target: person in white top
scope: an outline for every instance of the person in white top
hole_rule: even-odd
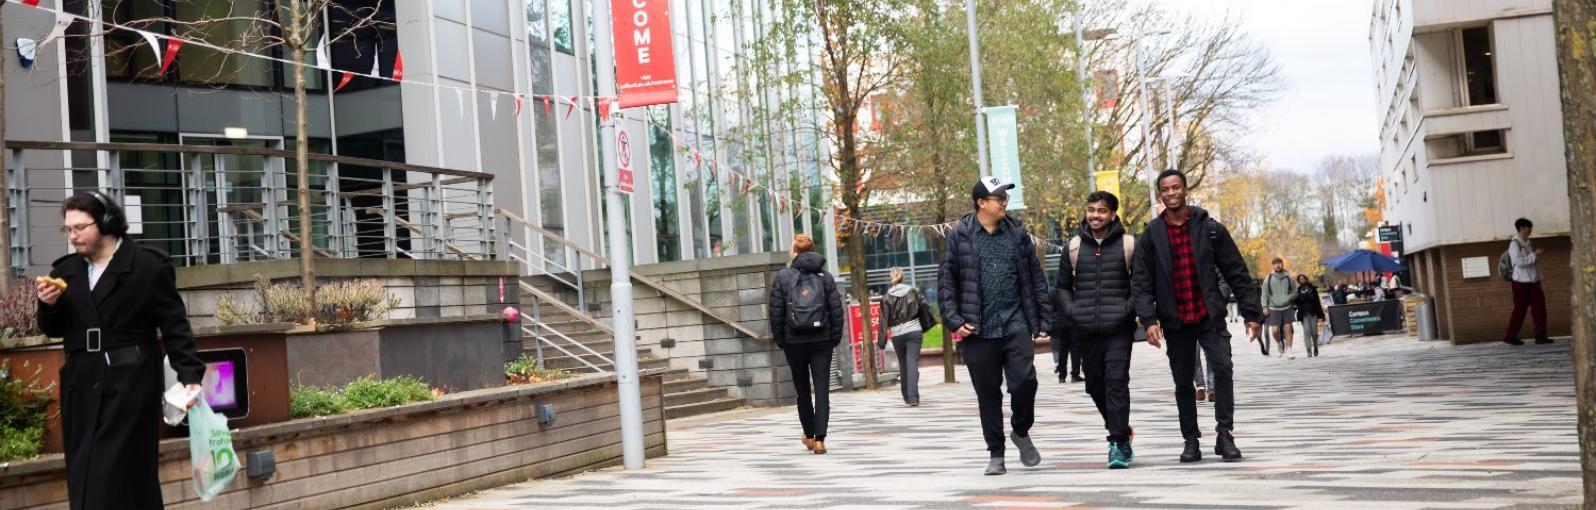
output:
[[[1511,345],[1524,345],[1518,337],[1527,311],[1533,311],[1534,331],[1536,344],[1548,344],[1553,342],[1547,335],[1547,320],[1545,296],[1541,285],[1540,256],[1544,253],[1543,249],[1535,247],[1530,239],[1533,229],[1533,223],[1525,218],[1520,218],[1515,221],[1516,236],[1511,239],[1507,253],[1512,265],[1511,282],[1513,301],[1513,309],[1502,341]]]

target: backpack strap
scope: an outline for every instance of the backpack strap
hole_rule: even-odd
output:
[[[1079,252],[1082,242],[1081,237],[1078,235],[1069,239],[1068,248],[1068,255],[1072,271],[1072,277],[1078,275],[1078,264]]]

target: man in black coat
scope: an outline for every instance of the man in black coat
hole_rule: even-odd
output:
[[[1221,276],[1230,284],[1251,336],[1262,316],[1258,285],[1253,281],[1245,261],[1226,228],[1202,209],[1187,205],[1187,177],[1179,170],[1167,170],[1157,178],[1158,195],[1166,210],[1149,224],[1137,242],[1133,263],[1132,295],[1136,313],[1146,331],[1149,344],[1158,348],[1166,339],[1185,448],[1179,459],[1183,462],[1201,461],[1200,438],[1193,381],[1198,348],[1205,352],[1214,376],[1210,390],[1216,393],[1215,413],[1218,424],[1215,453],[1228,461],[1242,458],[1232,436],[1234,403],[1232,354],[1225,328],[1226,303],[1217,284]]]
[[[42,281],[36,283],[39,327],[49,337],[62,338],[67,358],[59,377],[69,500],[71,509],[155,509],[163,506],[158,470],[158,428],[161,418],[163,371],[161,367],[163,349],[181,383],[197,394],[206,367],[195,355],[195,343],[175,281],[175,271],[166,254],[126,239],[127,217],[114,201],[99,192],[77,193],[62,203],[63,231],[76,252],[54,261],[51,276],[66,281],[65,289]]]
[[[1135,239],[1125,232],[1117,216],[1118,198],[1110,192],[1097,191],[1088,195],[1085,219],[1060,260],[1056,279],[1059,308],[1055,310],[1055,323],[1068,322],[1075,336],[1086,374],[1086,389],[1096,405],[1108,431],[1108,468],[1127,469],[1134,456],[1131,446],[1129,369],[1135,326],[1131,302],[1131,257]]]
[[[1034,420],[1034,403],[1038,384],[1034,364],[1035,340],[1049,340],[1052,316],[1048,285],[1033,243],[1021,220],[1006,215],[1007,192],[1015,186],[995,177],[986,177],[971,189],[975,212],[961,217],[948,237],[939,272],[939,301],[945,329],[964,338],[957,346],[976,390],[984,438],[990,455],[986,475],[1006,474],[1001,387],[1006,380],[1011,397],[1012,431],[1009,437],[1015,444],[1025,467],[1040,464],[1040,456],[1028,434]]]
[[[796,395],[798,412],[804,435],[803,444],[815,454],[827,453],[825,443],[829,418],[829,383],[833,349],[839,345],[843,337],[844,307],[834,279],[824,268],[826,260],[814,250],[814,242],[810,236],[798,233],[793,240],[791,265],[777,272],[771,285],[768,298],[768,315],[773,338],[786,355]],[[809,321],[801,325],[797,321]]]

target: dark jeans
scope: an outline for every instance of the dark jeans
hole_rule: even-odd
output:
[[[1165,329],[1165,335],[1169,360],[1175,386],[1175,392],[1182,434],[1185,439],[1195,439],[1203,436],[1198,424],[1197,407],[1193,383],[1199,347],[1206,355],[1209,367],[1213,370],[1213,378],[1209,382],[1211,391],[1216,392],[1215,415],[1220,433],[1227,434],[1233,429],[1234,393],[1232,356],[1230,342],[1223,322],[1211,319],[1195,325],[1186,325],[1179,329]]]
[[[1513,302],[1513,308],[1508,326],[1503,339],[1517,339],[1525,318],[1526,311],[1532,311],[1534,327],[1534,335],[1538,339],[1547,337],[1547,321],[1545,296],[1540,282],[1530,283],[1511,282]]]
[[[826,439],[827,426],[829,419],[829,398],[830,372],[832,360],[832,344],[828,342],[789,344],[784,350],[792,375],[792,380],[795,390],[799,417],[805,437],[821,440]],[[813,392],[811,401],[811,388]]]
[[[1006,380],[1011,398],[1011,426],[1016,435],[1027,436],[1034,422],[1034,404],[1038,386],[1034,364],[1034,345],[1030,332],[1022,332],[1003,338],[984,338],[970,337],[958,343],[958,348],[967,367],[977,396],[983,435],[991,457],[1004,456],[1006,440],[1003,433],[1002,386]]]
[[[901,379],[900,391],[906,403],[918,403],[920,396],[918,389],[919,361],[923,337],[923,333],[914,333],[895,337],[891,340],[899,363],[899,371]]]
[[[1129,441],[1130,429],[1129,425],[1130,397],[1128,387],[1131,352],[1134,339],[1133,329],[1121,332],[1079,335],[1077,340],[1081,356],[1085,358],[1086,390],[1092,398],[1102,417],[1111,442]]]
[[[1082,356],[1080,349],[1080,342],[1076,341],[1073,334],[1054,334],[1050,340],[1050,346],[1055,364],[1054,374],[1063,374],[1065,365],[1070,365],[1070,375],[1077,375],[1081,374]]]

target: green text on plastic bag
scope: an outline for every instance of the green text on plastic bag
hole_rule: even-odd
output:
[[[240,464],[232,444],[231,434],[227,426],[226,418],[212,411],[202,397],[188,412],[188,421],[190,432],[190,448],[193,473],[193,486],[202,501],[210,501],[230,483],[239,470]]]

